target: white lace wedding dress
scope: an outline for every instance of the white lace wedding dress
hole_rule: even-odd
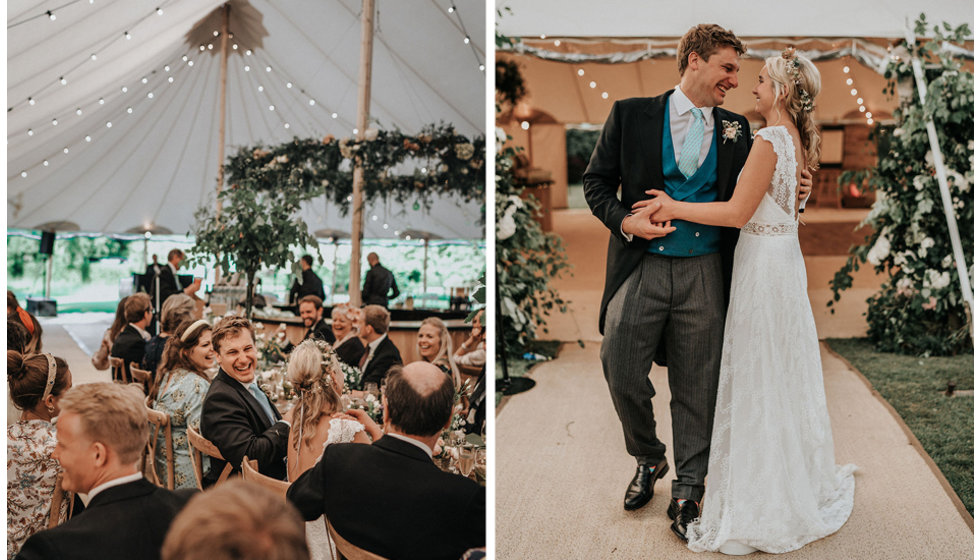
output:
[[[307,543],[311,552],[310,560],[332,560],[333,556],[331,551],[334,550],[334,545],[326,530],[323,515],[316,520],[306,522]],[[336,443],[347,443],[352,442],[356,434],[365,430],[364,426],[355,420],[344,418],[335,418],[330,420],[327,440],[324,444],[324,449],[329,445]]]
[[[826,402],[817,333],[807,294],[806,273],[797,235],[795,146],[789,132],[782,126],[760,129],[755,141],[770,141],[778,157],[770,187],[749,222],[742,227],[735,253],[731,295],[727,318],[702,517],[688,525],[689,550],[748,553],[752,548],[772,553],[789,552],[837,531],[851,515],[854,493],[854,465],[835,466],[832,435]]]

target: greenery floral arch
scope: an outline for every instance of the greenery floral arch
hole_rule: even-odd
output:
[[[215,259],[226,272],[232,264],[247,277],[246,315],[251,316],[251,300],[255,275],[263,266],[286,267],[296,260],[293,247],[316,246],[316,240],[305,223],[297,215],[302,202],[324,196],[346,215],[350,209],[355,161],[364,168],[363,203],[383,200],[429,208],[435,196],[454,197],[467,202],[483,200],[485,191],[484,137],[480,136],[471,139],[457,133],[451,125],[427,125],[419,134],[409,135],[397,131],[367,130],[364,140],[336,139],[331,135],[321,139],[295,139],[276,146],[257,145],[240,148],[225,164],[227,187],[217,196],[223,205],[219,218],[213,200],[196,210],[193,230],[195,245],[190,251],[193,262],[202,263]]]

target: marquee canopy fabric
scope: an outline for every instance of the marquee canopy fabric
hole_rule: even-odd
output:
[[[8,62],[8,228],[47,228],[116,233],[147,230],[184,234],[192,227],[194,210],[214,199],[218,166],[221,0],[82,0],[66,1],[12,0],[7,4]],[[227,92],[226,157],[241,146],[277,144],[298,137],[352,137],[356,119],[361,33],[359,0],[231,0]],[[466,0],[377,0],[370,114],[373,126],[415,133],[428,123],[448,122],[469,137],[484,133],[485,3]],[[381,203],[365,209],[365,237],[386,238],[408,228],[430,231],[446,238],[483,238],[480,205],[438,199],[430,212]],[[350,232],[350,219],[320,200],[311,202],[304,213],[311,230],[332,229]]]

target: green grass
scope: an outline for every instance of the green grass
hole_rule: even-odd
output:
[[[533,341],[527,351],[531,353],[540,355],[545,357],[545,360],[538,359],[532,360],[528,360],[521,358],[508,358],[507,363],[509,377],[522,377],[526,376],[528,371],[536,364],[555,358],[561,345],[561,341]],[[503,375],[503,370],[498,360],[496,367],[496,379],[502,379]],[[503,394],[499,389],[496,393],[496,398],[495,405],[499,405]],[[497,387],[501,387],[498,382]]]
[[[872,385],[896,410],[939,468],[971,514],[974,510],[973,484],[974,476],[974,396],[946,397],[943,393],[950,381],[956,384],[956,390],[973,390],[973,355],[926,358],[876,352],[868,339],[827,339],[831,348],[846,359],[870,381]]]

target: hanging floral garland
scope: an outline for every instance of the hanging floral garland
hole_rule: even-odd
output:
[[[385,200],[418,209],[423,206],[428,209],[435,197],[449,195],[468,202],[483,200],[485,189],[484,137],[480,136],[471,139],[457,133],[451,125],[427,125],[418,135],[408,135],[398,131],[367,129],[363,142],[349,138],[337,139],[330,134],[321,140],[297,138],[277,146],[256,146],[240,148],[225,166],[227,182],[235,187],[257,192],[286,188],[299,194],[303,198],[314,198],[323,194],[346,214],[349,210],[353,179],[353,163],[358,160],[364,170],[363,198],[365,203]]]

